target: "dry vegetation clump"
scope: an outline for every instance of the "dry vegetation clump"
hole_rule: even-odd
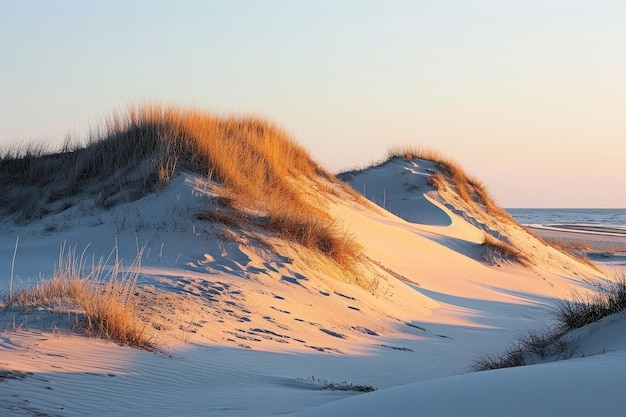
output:
[[[552,356],[564,353],[566,346],[562,339],[565,332],[558,330],[548,330],[539,331],[535,330],[531,331],[524,335],[519,337],[515,343],[507,348],[503,353],[492,355],[484,355],[473,361],[470,367],[472,371],[477,372],[498,369],[515,367],[527,365],[536,361],[546,360]]]
[[[533,263],[524,253],[510,244],[502,241],[485,232],[483,239],[483,245],[486,251],[486,260],[492,263],[496,263],[500,260],[506,260],[511,261],[525,265],[529,265]]]
[[[502,220],[509,221],[513,221],[511,215],[500,208],[489,194],[485,184],[475,178],[468,176],[460,165],[451,159],[445,157],[435,150],[429,149],[423,149],[406,146],[393,148],[388,153],[388,158],[400,157],[409,161],[417,158],[432,161],[438,164],[444,173],[435,172],[428,180],[436,189],[441,190],[448,184],[457,192],[460,198],[471,206],[480,206],[490,215]]]
[[[445,188],[446,182],[444,175],[439,172],[435,172],[435,173],[431,175],[428,179],[429,184],[433,186],[437,191],[442,190]]]
[[[359,262],[360,247],[351,237],[342,231],[333,218],[310,201],[298,187],[302,180],[339,182],[312,160],[304,149],[298,145],[282,130],[266,120],[254,117],[219,117],[198,110],[149,105],[130,109],[126,116],[112,115],[102,129],[93,131],[86,145],[81,147],[68,144],[61,152],[49,155],[40,148],[10,152],[0,157],[0,210],[7,214],[15,214],[18,221],[26,222],[41,218],[51,212],[60,212],[75,204],[75,196],[89,195],[95,206],[107,209],[121,202],[137,199],[162,187],[181,169],[208,177],[219,184],[223,194],[232,199],[230,219],[243,219],[253,213],[263,219],[263,228],[310,248],[318,248],[320,252],[348,268]],[[200,218],[219,218],[211,213],[203,213]]]
[[[622,275],[616,282],[612,282],[608,284],[597,285],[597,291],[587,296],[576,295],[570,300],[562,300],[559,304],[557,311],[557,319],[561,328],[566,331],[573,330],[597,321],[609,315],[622,311],[626,308],[626,275]]]
[[[410,145],[402,145],[396,146],[390,148],[387,153],[387,159],[395,158],[396,157],[403,158],[408,161],[415,159],[421,159],[428,160],[436,162],[444,161],[448,160],[441,153],[431,148],[423,148],[417,147]]]
[[[509,222],[514,222],[514,220],[509,213],[498,206],[489,193],[484,183],[474,178],[469,178],[468,181],[473,189],[473,201],[479,202],[485,209],[487,213],[501,220]]]
[[[556,355],[563,357],[567,347],[563,337],[569,332],[598,321],[607,316],[626,310],[626,276],[622,275],[617,281],[606,284],[597,284],[595,292],[585,296],[577,294],[570,299],[560,301],[557,306],[555,315],[556,323],[552,328],[541,331],[532,331],[518,339],[517,342],[498,355],[485,355],[474,361],[472,371],[481,371],[527,365],[538,360],[544,360]]]
[[[344,391],[367,392],[372,392],[377,390],[377,388],[373,386],[369,385],[355,384],[345,381],[339,383],[326,380],[322,378],[317,378],[313,376],[306,379],[313,383],[318,389],[336,391]]]
[[[355,240],[349,237],[347,239],[345,233],[334,221],[328,221],[323,218],[310,218],[298,213],[281,213],[280,215],[271,217],[264,226],[271,231],[276,231],[284,238],[288,240],[295,241],[307,248],[319,251],[334,260],[339,264],[351,269],[349,264],[359,258],[362,248]]]
[[[76,311],[78,327],[95,336],[113,340],[119,343],[149,349],[153,347],[138,314],[138,306],[134,296],[141,253],[137,257],[134,263],[128,271],[124,271],[120,261],[116,260],[111,268],[107,267],[105,261],[92,265],[88,271],[83,258],[77,259],[74,248],[66,251],[63,247],[59,257],[59,263],[50,279],[42,279],[39,283],[22,289],[7,297],[8,305],[21,308],[26,311],[34,309],[48,309],[52,311]]]

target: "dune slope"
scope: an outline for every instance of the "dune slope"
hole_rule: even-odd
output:
[[[548,247],[513,223],[494,218],[463,201],[452,187],[436,190],[430,178],[440,169],[434,161],[396,159],[348,176],[351,186],[381,206],[366,201],[299,153],[303,165],[276,165],[275,155],[246,144],[239,149],[253,154],[231,160],[232,178],[209,160],[212,151],[177,150],[176,164],[155,187],[129,198],[128,189],[147,190],[127,183],[109,196],[110,204],[98,205],[98,181],[110,181],[99,175],[61,196],[64,204],[26,219],[13,206],[1,224],[0,254],[11,261],[18,235],[20,240],[12,267],[3,266],[1,289],[25,287],[51,275],[62,245],[74,247],[88,263],[113,253],[126,266],[141,253],[139,273],[132,295],[140,307],[136,315],[159,350],[147,352],[85,335],[77,325],[83,313],[56,306],[4,305],[0,346],[0,410],[6,415],[94,415],[107,416],[142,413],[152,415],[266,415],[300,411],[358,393],[361,386],[383,389],[465,373],[476,354],[501,350],[518,333],[547,322],[556,297],[568,297],[573,290],[590,291],[589,280],[606,278],[598,271]],[[184,125],[177,130],[210,144],[216,135],[242,142],[245,136],[264,138],[267,150],[279,146],[266,134],[266,125],[229,120],[218,135],[213,129],[223,123],[192,114],[177,115],[197,130],[192,136]],[[486,233],[524,252],[532,263],[518,263],[504,252],[491,252],[485,241]],[[17,184],[14,190],[6,180],[2,185],[15,195],[47,184]],[[5,158],[4,163],[19,168],[19,159]],[[201,156],[209,174],[195,166]],[[264,166],[256,181],[253,164]],[[130,115],[130,125],[143,119]],[[220,156],[229,157],[228,146]]]

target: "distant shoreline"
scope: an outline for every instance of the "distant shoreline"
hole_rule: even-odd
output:
[[[579,225],[561,224],[557,225],[526,225],[524,226],[541,238],[548,239],[571,241],[583,242],[595,249],[600,250],[604,250],[617,247],[622,248],[626,248],[626,230],[612,227]]]
[[[528,225],[527,227],[537,230],[545,230],[562,231],[578,233],[584,233],[606,235],[626,236],[626,229],[612,226],[567,224],[550,224],[548,225]]]

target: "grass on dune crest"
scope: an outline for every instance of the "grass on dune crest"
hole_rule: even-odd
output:
[[[437,164],[439,169],[428,178],[430,183],[437,191],[443,191],[449,188],[455,191],[458,196],[475,214],[470,215],[470,221],[476,221],[485,233],[483,244],[486,250],[486,260],[493,263],[502,260],[508,260],[527,266],[533,264],[532,256],[519,249],[515,241],[511,241],[502,235],[503,229],[497,224],[506,225],[515,225],[533,235],[521,225],[507,212],[498,206],[489,193],[483,182],[467,174],[459,164],[453,160],[444,156],[436,150],[418,148],[410,146],[402,146],[391,149],[388,153],[388,158],[402,158],[407,160],[420,159],[431,161]],[[477,214],[484,219],[480,220],[472,218]],[[535,236],[539,241],[543,242],[539,237]]]
[[[14,294],[7,296],[8,305],[19,308],[27,312],[33,309],[49,309],[53,311],[77,311],[77,326],[89,334],[116,341],[121,344],[149,349],[153,348],[146,331],[146,325],[138,318],[138,306],[134,295],[142,252],[140,252],[134,262],[128,270],[124,270],[120,261],[116,259],[110,268],[104,260],[87,268],[85,260],[76,256],[75,248],[61,248],[59,261],[51,278],[42,280],[37,284],[21,289]]]
[[[291,140],[285,132],[267,121],[252,117],[218,117],[196,110],[186,110],[173,107],[145,106],[131,109],[124,116],[112,115],[104,126],[91,132],[86,146],[74,146],[68,141],[61,152],[49,156],[43,146],[6,151],[0,160],[0,185],[49,186],[51,195],[46,195],[48,203],[54,203],[57,199],[90,190],[94,184],[107,184],[106,190],[98,190],[100,205],[114,204],[116,199],[123,197],[132,198],[132,195],[121,196],[116,195],[124,190],[130,189],[139,196],[167,182],[178,168],[208,176],[242,195],[261,199],[269,193],[287,193],[294,190],[286,184],[287,174],[313,177],[315,173],[331,177],[310,159],[306,151]]]
[[[442,170],[442,174],[434,174],[431,178],[431,184],[439,189],[447,183],[455,189],[461,199],[472,206],[480,206],[490,215],[502,220],[513,221],[509,213],[499,207],[489,193],[484,183],[477,179],[468,175],[458,163],[451,159],[444,156],[436,150],[419,148],[410,146],[401,146],[392,148],[388,152],[388,158],[392,158],[396,157],[403,158],[409,161],[417,158],[432,161],[438,164]]]
[[[310,200],[299,187],[302,180],[339,182],[311,159],[306,151],[292,140],[286,132],[266,120],[254,117],[220,117],[199,110],[155,105],[147,105],[130,109],[125,115],[112,115],[102,128],[92,131],[86,145],[74,146],[68,141],[61,153],[49,154],[40,146],[5,153],[0,159],[0,209],[16,216],[18,221],[26,222],[41,218],[50,212],[61,212],[73,204],[72,196],[89,195],[95,206],[107,209],[118,203],[137,199],[164,186],[180,169],[203,175],[220,184],[220,188],[230,201],[230,210],[239,212],[229,217],[242,220],[254,211],[264,229],[318,251],[350,269],[359,262],[361,248],[350,236],[343,232],[334,219]],[[216,218],[212,214],[206,213],[198,217]]]
[[[435,150],[418,148],[409,146],[402,146],[391,149],[388,153],[388,158],[403,158],[409,161],[416,158],[436,162],[441,168],[441,172],[435,172],[428,180],[437,190],[444,190],[447,186],[452,187],[463,201],[473,208],[483,212],[499,221],[510,224],[515,224],[540,241],[561,251],[579,262],[597,269],[595,265],[585,256],[581,248],[572,248],[555,241],[546,241],[515,221],[511,215],[497,205],[495,201],[490,195],[485,184],[481,181],[466,174],[460,165],[452,159],[445,157]],[[513,260],[519,263],[528,265],[533,263],[531,258],[510,243],[503,241],[501,236],[485,233],[484,244],[487,250],[487,258],[491,261],[499,259],[506,259]]]
[[[431,161],[437,164],[440,170],[433,173],[429,178],[430,183],[436,190],[441,191],[449,187],[456,191],[461,200],[478,213],[484,213],[488,216],[501,222],[517,224],[510,214],[499,207],[489,193],[484,183],[477,179],[468,175],[458,163],[435,150],[418,148],[410,146],[401,146],[393,148],[388,151],[388,158],[402,158],[408,161],[415,159],[421,159]],[[510,260],[525,265],[533,264],[530,258],[512,244],[505,239],[498,233],[492,231],[487,228],[484,232],[483,244],[486,250],[486,257],[489,262],[497,262],[501,260]]]

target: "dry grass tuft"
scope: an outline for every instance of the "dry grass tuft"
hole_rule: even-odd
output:
[[[388,158],[400,157],[409,161],[417,158],[432,161],[438,164],[442,170],[443,174],[437,172],[430,177],[429,182],[438,190],[442,190],[446,184],[449,184],[458,194],[461,199],[472,206],[479,206],[490,215],[505,221],[514,221],[509,213],[499,207],[490,195],[484,183],[475,178],[468,176],[461,166],[453,160],[444,156],[440,153],[434,150],[425,148],[417,148],[409,146],[402,146],[393,148],[388,151]]]
[[[212,177],[225,187],[251,199],[263,199],[269,193],[286,197],[295,188],[286,184],[287,178],[302,175],[312,177],[321,173],[330,176],[311,160],[303,148],[294,143],[281,129],[262,119],[251,117],[220,118],[197,110],[183,110],[173,107],[146,106],[130,109],[126,116],[112,115],[102,128],[92,131],[85,147],[67,148],[57,154],[48,155],[43,147],[9,152],[0,158],[0,186],[15,189],[18,184],[23,188],[47,188],[43,205],[90,191],[99,206],[107,208],[121,201],[136,199],[164,185],[180,169]],[[2,206],[7,212],[19,212],[21,205],[7,197]],[[23,220],[35,219],[35,214],[46,215],[44,209]]]
[[[8,153],[0,157],[0,213],[16,215],[18,222],[27,222],[41,218],[49,213],[63,211],[76,202],[76,196],[89,196],[96,207],[108,209],[121,202],[135,200],[162,187],[181,169],[206,176],[220,184],[222,193],[231,199],[230,206],[218,213],[211,209],[199,214],[198,218],[241,225],[261,224],[264,229],[309,248],[317,248],[319,252],[347,268],[360,262],[360,246],[323,210],[301,189],[304,182],[319,184],[321,189],[327,183],[340,183],[310,158],[306,151],[292,140],[287,133],[266,120],[255,117],[219,117],[194,109],[148,105],[130,109],[125,116],[112,115],[103,128],[92,131],[86,145],[82,147],[67,145],[62,152],[50,155],[40,147]]]
[[[473,195],[472,200],[482,205],[487,213],[501,220],[508,222],[515,222],[510,214],[498,206],[489,193],[484,183],[474,178],[469,178],[468,182],[472,189]]]
[[[439,172],[435,172],[435,173],[431,175],[428,179],[429,184],[433,186],[437,191],[442,191],[445,189],[446,183],[445,177]]]
[[[519,337],[515,343],[510,346],[501,354],[487,355],[483,355],[472,362],[471,370],[475,372],[490,370],[523,366],[536,361],[546,360],[552,356],[561,355],[566,351],[566,345],[562,340],[562,336],[566,333],[557,329],[546,329],[544,330],[533,330]]]
[[[335,222],[329,222],[322,218],[310,218],[298,213],[281,213],[280,215],[271,217],[265,225],[268,230],[276,231],[285,239],[297,242],[306,248],[316,250],[322,253],[348,269],[354,269],[352,263],[359,259],[362,249],[361,247],[354,239],[345,237],[345,231],[342,231]]]
[[[596,291],[586,296],[582,296],[577,294],[570,300],[562,300],[559,304],[557,314],[557,319],[562,330],[567,331],[576,329],[597,321],[605,317],[615,313],[620,312],[626,309],[626,275],[623,275],[614,282],[607,284],[597,285]]]
[[[8,304],[26,309],[48,309],[56,311],[65,311],[78,310],[80,318],[78,322],[80,328],[90,334],[115,341],[121,344],[149,349],[153,348],[145,331],[145,325],[141,323],[138,317],[138,307],[134,296],[139,264],[142,254],[140,253],[129,270],[124,272],[120,261],[116,260],[110,269],[104,261],[94,265],[87,271],[83,257],[76,258],[75,249],[67,249],[63,247],[60,253],[59,262],[51,279],[43,279],[37,284],[20,290],[15,294],[11,294],[12,301]]]
[[[483,239],[483,245],[486,251],[486,260],[492,263],[496,263],[501,260],[511,261],[525,265],[529,265],[533,263],[524,253],[510,244],[502,241],[485,232]]]
[[[407,162],[417,158],[436,162],[447,161],[448,159],[444,157],[441,153],[431,148],[423,148],[410,145],[401,145],[399,146],[395,146],[390,148],[387,153],[387,159],[396,158],[396,157],[405,159]]]
[[[586,296],[575,294],[572,299],[560,301],[556,309],[556,323],[552,328],[539,331],[532,331],[521,337],[501,354],[483,356],[474,361],[471,367],[473,371],[479,371],[522,366],[556,356],[561,359],[568,359],[574,352],[565,353],[568,347],[563,338],[568,332],[598,321],[605,317],[626,310],[626,276],[622,275],[614,282],[607,284],[600,284],[596,285],[596,291]]]

